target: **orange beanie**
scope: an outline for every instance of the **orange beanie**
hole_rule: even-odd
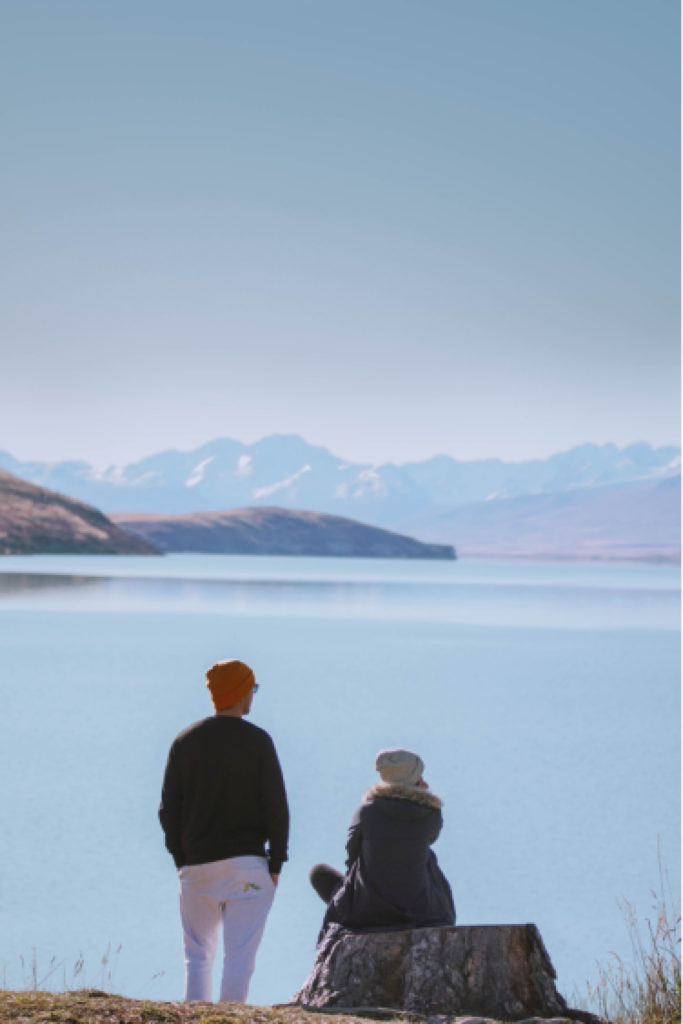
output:
[[[207,684],[215,709],[219,710],[230,707],[235,704],[251,690],[256,682],[253,670],[246,664],[238,660],[226,660],[214,664],[206,673]]]

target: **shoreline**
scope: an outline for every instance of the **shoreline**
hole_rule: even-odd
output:
[[[520,553],[482,552],[476,551],[472,552],[460,553],[458,557],[460,561],[479,561],[483,560],[500,561],[517,561],[543,563],[570,563],[592,565],[596,564],[607,565],[634,565],[681,566],[681,551],[676,551],[659,555],[624,554],[598,553],[591,554],[583,553],[576,554],[559,552],[551,553]]]
[[[464,551],[457,549],[456,559],[369,556],[274,554],[253,553],[161,552],[154,556],[155,561],[179,555],[212,558],[253,558],[257,560],[275,558],[295,561],[302,558],[338,564],[346,562],[357,561],[380,565],[387,562],[399,562],[408,564],[449,562],[454,563],[492,561],[519,562],[544,564],[627,565],[680,566],[682,562],[681,550],[645,554],[633,553],[615,554],[608,552],[581,553],[559,552],[534,552]],[[103,553],[85,552],[32,552],[18,553],[0,552],[0,573],[4,572],[2,565],[3,559],[81,558],[112,558],[123,561],[128,558],[150,557],[110,552]]]

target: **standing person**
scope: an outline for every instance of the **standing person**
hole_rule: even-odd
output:
[[[367,790],[349,825],[345,876],[326,864],[315,865],[310,874],[311,883],[327,906],[320,936],[321,940],[328,926],[335,924],[354,930],[388,930],[454,925],[456,916],[451,890],[431,848],[442,828],[442,800],[429,789],[423,777],[424,763],[415,752],[397,748],[380,751],[376,758],[375,766],[381,781]]]
[[[189,726],[173,740],[165,769],[159,813],[167,847],[179,872],[180,908],[186,967],[186,1001],[210,1001],[212,968],[222,923],[224,944],[224,961],[220,1001],[245,1002],[256,956],[283,862],[287,859],[289,813],[281,770],[272,739],[264,730],[244,721],[258,687],[252,669],[239,660],[216,662],[205,674],[216,714]]]

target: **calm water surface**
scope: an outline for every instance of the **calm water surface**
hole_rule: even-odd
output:
[[[421,751],[431,787],[443,797],[445,826],[435,850],[453,888],[460,923],[537,922],[568,997],[595,974],[595,961],[613,950],[627,955],[630,947],[617,903],[622,894],[649,912],[660,841],[675,893],[679,891],[680,574],[669,567],[500,562],[423,562],[179,555],[154,558],[64,556],[4,557],[0,563],[0,665],[3,705],[0,723],[2,874],[0,884],[0,971],[7,988],[29,983],[33,948],[40,977],[57,968],[44,984],[102,985],[135,997],[180,998],[183,978],[175,876],[156,818],[161,776],[169,742],[182,727],[210,713],[202,673],[214,660],[235,655],[253,664],[261,686],[251,718],[273,734],[283,764],[292,810],[292,847],[257,962],[249,1000],[265,1004],[287,1000],[309,972],[323,907],[307,883],[308,868],[319,859],[342,865],[347,821],[373,777],[374,754],[384,746],[405,745]],[[82,953],[86,966],[75,980],[72,968]]]

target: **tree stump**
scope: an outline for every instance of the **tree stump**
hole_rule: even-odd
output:
[[[533,1017],[569,1017],[571,1013],[555,986],[556,974],[536,925],[507,925],[461,926],[398,931],[353,933],[335,926],[329,931],[319,949],[311,975],[293,998],[293,1002],[312,1007],[383,1007],[417,1013],[483,1017],[512,1021]]]

